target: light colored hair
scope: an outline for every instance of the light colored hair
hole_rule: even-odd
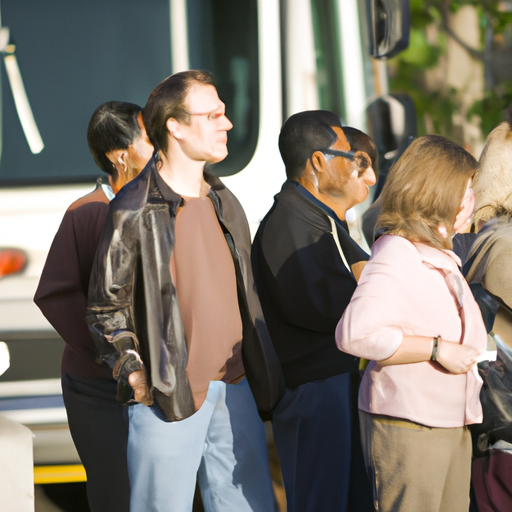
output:
[[[382,192],[381,213],[377,220],[377,229],[389,234],[398,235],[413,241],[423,242],[439,249],[452,249],[453,226],[467,187],[468,180],[474,176],[478,164],[473,156],[458,145],[438,135],[426,135],[413,141],[392,168],[388,176]],[[447,237],[443,237],[438,230],[440,223],[446,227]]]
[[[509,120],[498,125],[489,135],[479,160],[478,167],[473,186],[476,200],[476,211],[474,221],[475,225],[480,221],[486,222],[492,218],[502,216],[510,216],[512,212],[512,104],[509,108]]]

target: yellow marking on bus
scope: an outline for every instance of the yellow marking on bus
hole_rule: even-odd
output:
[[[34,466],[34,484],[40,484],[64,483],[79,482],[85,482],[87,479],[85,470],[82,464],[78,464],[74,465],[61,465],[39,466]]]

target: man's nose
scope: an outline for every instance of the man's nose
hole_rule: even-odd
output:
[[[369,186],[373,186],[376,183],[377,179],[374,171],[372,167],[368,167],[365,172],[364,177],[365,184]]]
[[[233,127],[233,126],[232,122],[228,119],[226,115],[224,115],[223,118],[224,122],[222,128],[223,129],[227,131],[231,130]]]

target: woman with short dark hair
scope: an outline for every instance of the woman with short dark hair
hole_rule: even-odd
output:
[[[112,370],[105,364],[98,364],[95,346],[85,323],[88,285],[94,258],[107,216],[110,201],[124,185],[137,176],[151,158],[153,151],[142,122],[140,106],[128,102],[110,101],[99,106],[92,115],[87,132],[88,145],[95,162],[101,170],[107,173],[110,186],[99,181],[94,191],[76,200],[67,210],[50,248],[34,299],[43,314],[65,342],[61,368],[63,397],[72,438],[87,474],[87,496],[91,512],[128,512],[130,504],[130,487],[127,463],[128,426],[121,403],[116,400],[117,383],[112,376]]]
[[[454,233],[469,226],[474,209],[474,197],[471,186],[477,165],[473,157],[462,148],[440,136],[428,135],[414,141],[391,170],[382,193],[382,209],[377,224],[384,234],[373,245],[371,258],[362,273],[358,287],[337,328],[336,339],[340,350],[370,360],[364,374],[359,396],[363,450],[367,467],[374,484],[374,501],[379,512],[420,510],[424,512],[455,512],[468,510],[471,460],[471,437],[466,425],[481,422],[482,414],[479,398],[481,383],[475,364],[486,346],[486,333],[478,307],[459,269],[460,261],[452,251],[451,239]]]

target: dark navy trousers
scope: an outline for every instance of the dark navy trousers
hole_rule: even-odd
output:
[[[287,512],[374,512],[371,485],[365,471],[360,441],[357,396],[360,379],[359,375],[341,374],[324,380],[304,384],[293,390],[288,389],[274,411],[272,422],[274,438],[281,465],[287,501]]]

